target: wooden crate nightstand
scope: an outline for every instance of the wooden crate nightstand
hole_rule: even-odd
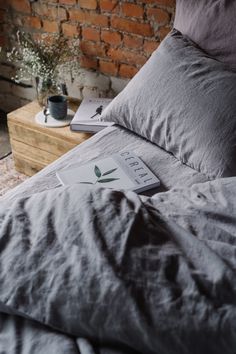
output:
[[[8,114],[8,124],[10,139],[16,170],[29,176],[31,176],[68,151],[89,138],[92,134],[71,131],[69,126],[61,128],[50,128],[39,125],[35,121],[35,115],[42,109],[35,100],[34,101]],[[70,107],[75,111],[79,104],[70,103]]]

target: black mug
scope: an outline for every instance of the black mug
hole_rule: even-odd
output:
[[[55,95],[54,96],[50,96],[47,101],[49,113],[54,119],[61,120],[67,117],[67,99],[65,96]]]

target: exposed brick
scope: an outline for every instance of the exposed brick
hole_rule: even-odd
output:
[[[119,71],[119,75],[124,78],[132,78],[138,71],[139,70],[135,67],[130,65],[125,64],[121,64],[120,67]]]
[[[76,4],[76,0],[59,0],[59,3],[67,5],[72,5]]]
[[[106,74],[113,75],[111,76],[116,76],[118,71],[118,67],[116,63],[100,60],[99,63],[99,67],[100,71]]]
[[[39,17],[33,16],[28,16],[23,19],[24,26],[32,28],[39,29],[41,28],[41,21]]]
[[[92,24],[99,26],[107,27],[108,25],[108,17],[103,15],[91,14],[89,14],[91,15],[87,18],[89,22],[90,20]]]
[[[158,42],[154,40],[146,40],[145,39],[144,44],[143,48],[144,50],[147,54],[151,54],[159,45],[159,42]]]
[[[67,13],[65,9],[59,6],[47,6],[46,4],[38,3],[34,3],[33,5],[33,9],[36,15],[37,14],[39,16],[43,16],[52,18],[56,20],[66,20],[67,18]]]
[[[14,27],[31,32],[33,38],[42,39],[45,32],[49,35],[46,39],[49,44],[60,30],[71,42],[75,36],[79,36],[80,40],[81,55],[77,58],[82,68],[97,71],[93,73],[84,71],[85,77],[81,82],[81,86],[70,84],[68,75],[68,88],[74,87],[75,94],[79,96],[85,93],[89,95],[106,95],[111,93],[111,83],[108,75],[117,80],[128,81],[120,78],[129,79],[133,77],[169,31],[171,27],[171,18],[174,13],[175,0],[72,0],[40,0],[33,2],[26,0],[0,0],[0,45],[7,45]],[[90,79],[90,75],[95,78],[99,76],[101,82],[107,81],[106,87],[101,87]],[[19,98],[19,93],[10,92],[9,97]],[[0,100],[3,90],[0,86]],[[9,7],[11,11],[7,12]],[[23,102],[19,100],[19,104]]]
[[[127,47],[136,49],[140,49],[142,47],[143,43],[143,39],[142,37],[138,37],[133,35],[129,35],[125,34],[124,37],[124,45]]]
[[[67,23],[63,23],[62,26],[62,30],[64,34],[65,35],[71,37],[75,36],[79,34],[79,30],[77,25]]]
[[[161,27],[158,32],[158,33],[160,40],[163,40],[170,31],[171,30],[170,27]]]
[[[70,19],[73,21],[78,21],[82,23],[90,24],[99,26],[106,27],[108,26],[108,17],[104,15],[94,13],[86,11],[74,9],[72,10],[70,10]]]
[[[89,13],[88,13],[84,11],[72,8],[73,9],[69,10],[69,19],[73,21],[86,22],[87,18],[88,16],[89,18]]]
[[[32,4],[32,8],[34,13],[39,16],[48,16],[48,11],[49,13],[48,6],[46,4],[38,3],[40,2],[36,2]]]
[[[137,53],[122,49],[110,48],[107,53],[110,58],[115,61],[120,62],[136,65],[143,65],[146,61],[146,57],[141,54]]]
[[[120,45],[122,38],[121,39],[121,34],[115,31],[106,30],[102,30],[101,33],[101,37],[102,41],[103,41],[112,45],[118,46],[119,45]]]
[[[81,8],[89,9],[94,10],[97,8],[97,0],[78,0],[78,4],[79,4]]]
[[[60,20],[67,20],[67,13],[65,9],[61,7],[54,7],[56,6],[48,8],[48,16],[52,17],[53,19]]]
[[[98,65],[98,60],[93,58],[90,58],[86,56],[82,56],[80,59],[80,63],[81,67],[89,69],[97,69]]]
[[[110,12],[114,10],[118,3],[118,0],[100,0],[100,8],[103,12],[104,11]]]
[[[82,29],[82,35],[83,39],[88,40],[95,41],[99,41],[100,39],[100,31],[94,28],[88,27],[86,27]]]
[[[30,4],[28,0],[11,0],[10,3],[11,7],[15,10],[20,12],[29,13],[31,12],[31,9]]]
[[[103,44],[99,43],[96,43],[92,42],[82,41],[80,46],[83,53],[88,56],[103,57],[107,56],[106,55],[106,48]]]
[[[53,21],[45,20],[43,22],[43,28],[45,32],[50,32],[57,33],[59,31],[59,27],[57,22]]]
[[[111,26],[116,29],[123,31],[146,36],[152,36],[153,34],[153,30],[150,24],[148,23],[143,23],[126,19],[113,15],[111,21]]]
[[[131,3],[125,2],[127,3],[122,3],[121,8],[122,13],[124,16],[131,17],[143,18],[144,11],[142,6]]]
[[[169,22],[170,20],[170,14],[166,11],[162,9],[156,8],[150,8],[148,9],[147,10],[147,15],[148,17],[153,19],[159,24],[165,24]]]

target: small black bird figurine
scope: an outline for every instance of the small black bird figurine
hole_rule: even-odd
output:
[[[92,116],[89,118],[91,119],[97,116],[97,115],[101,115],[102,114],[103,106],[102,104],[101,106],[100,106],[96,109],[96,113]]]

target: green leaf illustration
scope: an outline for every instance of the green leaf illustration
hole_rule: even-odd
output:
[[[103,179],[96,181],[99,183],[106,183],[111,182],[117,180],[119,180],[119,178],[106,178],[108,179]]]
[[[88,184],[93,185],[93,183],[91,182],[78,182],[81,184]]]
[[[102,176],[105,176],[112,173],[113,172],[117,170],[117,168],[113,168],[115,169],[112,169],[102,174]]]
[[[99,167],[95,165],[94,170],[95,174],[98,178],[102,176],[100,175],[102,175],[100,170]]]

